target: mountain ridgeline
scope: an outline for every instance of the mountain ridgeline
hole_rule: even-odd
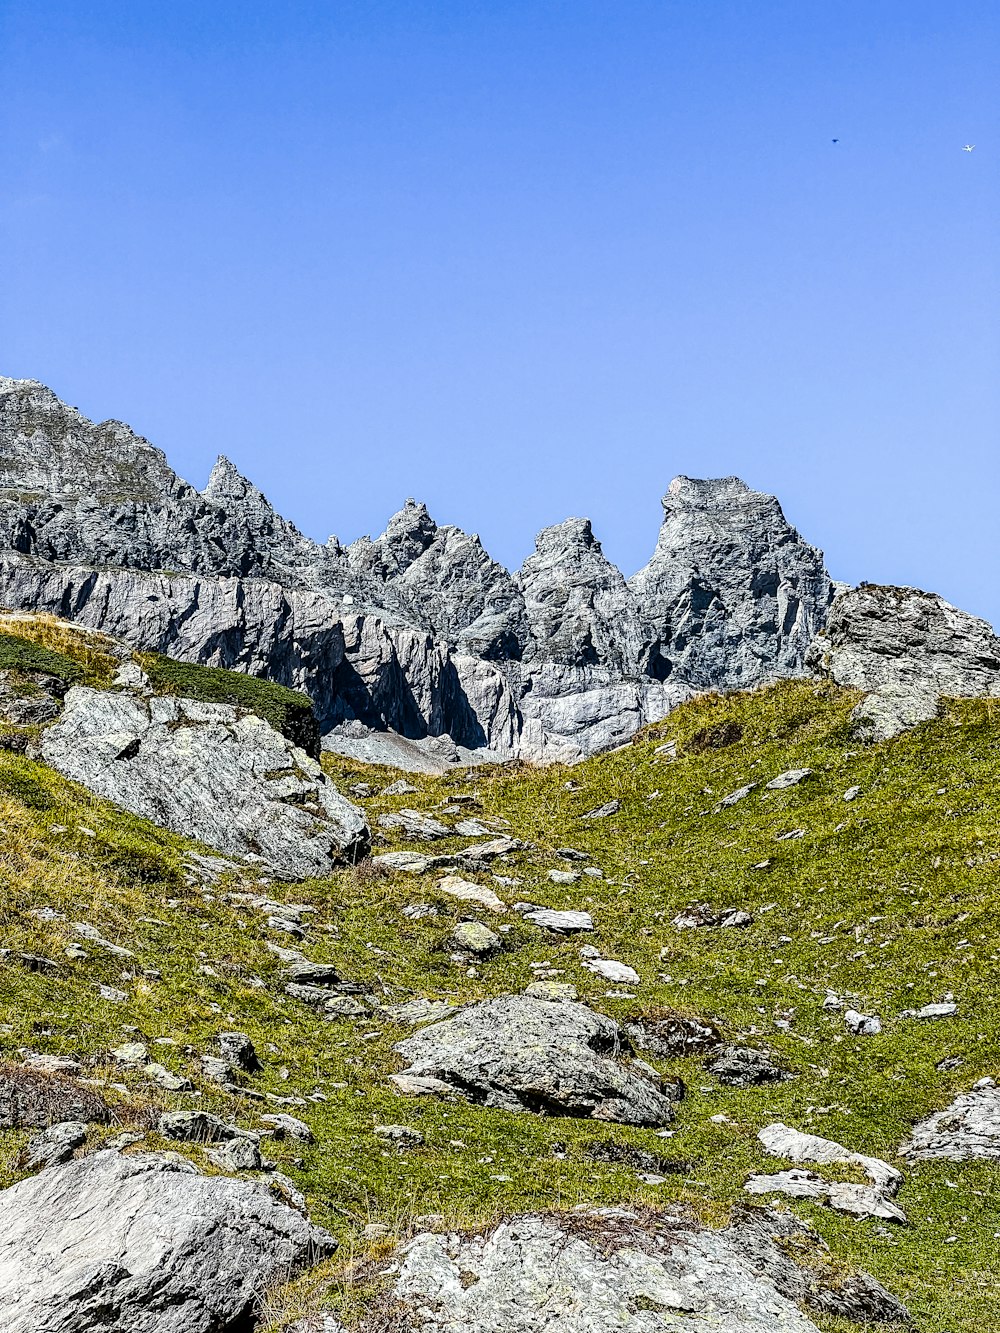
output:
[[[221,457],[201,493],[180,479],[157,449],[121,422],[92,423],[39,382],[0,378],[0,602],[14,610],[47,610],[181,660],[245,671],[309,692],[329,743],[348,749],[366,736],[404,738],[441,761],[463,751],[569,761],[621,742],[697,689],[746,687],[803,672],[806,649],[825,622],[835,591],[819,551],[798,537],[774,498],[753,491],[736,478],[708,481],[676,478],[663,499],[664,520],[651,562],[630,580],[608,561],[587,520],[574,518],[544,530],[521,570],[512,574],[489,557],[477,536],[434,522],[423,505],[409,500],[378,538],[316,544],[275,511],[261,492]]]

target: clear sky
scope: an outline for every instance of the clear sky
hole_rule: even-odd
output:
[[[1000,10],[995,0],[344,0],[282,4],[257,0],[0,0],[0,373],[41,379],[93,418],[120,417],[162,447],[186,479],[203,486],[215,454],[224,452],[312,537],[374,535],[408,495],[425,499],[435,517],[478,532],[497,559],[518,566],[540,527],[583,513],[627,574],[645,562],[656,540],[660,497],[673,475],[737,475],[776,495],[837,578],[918,584],[999,623],[1000,383]]]

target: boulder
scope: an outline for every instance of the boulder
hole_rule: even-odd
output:
[[[806,661],[811,668],[839,685],[863,690],[867,696],[853,712],[854,727],[863,740],[882,741],[937,715],[940,697],[1000,697],[1000,642],[987,622],[955,608],[938,595],[904,587],[889,587],[864,583],[838,597],[831,608],[826,626],[809,648]]]
[[[6,1333],[188,1333],[252,1327],[261,1296],[268,1288],[335,1250],[333,1239],[256,1183],[203,1175],[191,1164],[162,1153],[127,1156],[106,1150],[49,1169],[0,1193],[0,1325]]]
[[[227,705],[172,698],[150,698],[74,686],[67,695],[63,717],[41,736],[42,759],[60,772],[137,815],[201,841],[226,855],[261,860],[278,876],[294,879],[325,875],[342,859],[355,859],[367,849],[368,829],[363,812],[338,793],[316,762],[257,717]]]
[[[934,1114],[915,1125],[911,1136],[899,1149],[900,1155],[913,1160],[943,1159],[953,1161],[976,1160],[1000,1160],[1000,1088],[992,1078],[982,1079],[968,1092],[959,1096],[945,1110]]]
[[[637,1125],[665,1125],[673,1119],[672,1101],[651,1079],[648,1066],[639,1067],[627,1057],[631,1046],[616,1022],[573,1001],[550,1001],[522,995],[508,996],[470,1006],[453,1017],[425,1028],[394,1047],[410,1066],[393,1080],[400,1086],[413,1087],[413,1080],[431,1080],[433,1091],[450,1091],[471,1101],[503,1109],[608,1120]]]
[[[814,1333],[817,1327],[801,1308],[874,1322],[909,1319],[905,1308],[867,1274],[840,1272],[815,1232],[791,1216],[758,1209],[741,1209],[726,1230],[709,1230],[683,1214],[637,1214],[621,1207],[551,1216],[515,1216],[480,1234],[422,1233],[405,1243],[386,1265],[384,1277],[402,1325],[411,1333],[533,1333],[543,1328],[565,1333],[599,1333],[616,1328],[642,1333]]]

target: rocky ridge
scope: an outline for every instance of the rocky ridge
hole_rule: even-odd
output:
[[[806,646],[824,621],[835,591],[818,552],[789,527],[775,498],[753,492],[738,479],[673,481],[664,500],[664,522],[652,561],[628,582],[606,558],[586,519],[572,519],[545,530],[519,573],[511,574],[488,556],[477,536],[435,523],[424,506],[410,500],[375,540],[312,542],[274,511],[262,493],[221,457],[201,493],[175,475],[161,452],[120,422],[92,423],[38,382],[0,379],[0,602],[13,609],[46,610],[186,661],[235,668],[305,690],[313,697],[324,733],[343,733],[336,748],[396,735],[418,744],[444,737],[438,767],[452,759],[448,745],[501,758],[572,759],[619,743],[698,688],[735,688],[802,671]]]

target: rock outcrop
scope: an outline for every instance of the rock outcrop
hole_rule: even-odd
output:
[[[755,1209],[740,1210],[731,1226],[721,1231],[700,1227],[680,1215],[641,1215],[621,1208],[556,1216],[515,1216],[484,1235],[420,1234],[404,1245],[384,1271],[404,1327],[414,1333],[439,1333],[460,1329],[473,1333],[533,1333],[543,1328],[575,1333],[620,1328],[647,1333],[816,1333],[816,1326],[799,1307],[867,1322],[906,1321],[907,1311],[869,1275],[837,1273],[817,1235],[790,1215]]]
[[[435,523],[424,506],[409,500],[379,538],[320,545],[301,535],[228,460],[219,459],[202,493],[175,476],[161,452],[120,422],[92,423],[38,382],[0,378],[0,604],[19,610],[45,610],[187,661],[251,672],[310,693],[330,743],[350,754],[360,741],[350,728],[397,742],[446,741],[441,754],[416,752],[414,767],[464,761],[471,756],[574,760],[625,741],[637,728],[662,716],[693,689],[744,686],[802,670],[805,646],[824,621],[833,590],[820,556],[784,520],[778,502],[731,478],[717,483],[677,479],[666,497],[663,529],[651,564],[628,582],[606,559],[586,520],[572,519],[544,531],[521,571],[514,576],[490,558],[477,536]]]
[[[986,622],[956,608],[937,595],[910,588],[863,584],[836,599],[825,628],[807,652],[806,665],[841,685],[865,691],[866,697],[853,713],[854,728],[863,739],[882,741],[937,715],[941,697],[1000,697],[1000,642]]]
[[[68,692],[61,718],[41,734],[41,757],[59,772],[137,815],[200,841],[229,856],[260,859],[279,876],[297,879],[328,874],[338,861],[357,859],[368,847],[368,828],[363,812],[336,791],[318,763],[256,716],[225,704],[101,691],[77,685]]]
[[[916,1125],[911,1136],[900,1148],[900,1155],[916,1161],[938,1159],[954,1161],[979,1160],[1000,1160],[1000,1089],[993,1078],[982,1079],[967,1093],[961,1095],[945,1110],[932,1115]]]
[[[259,1300],[269,1287],[333,1251],[333,1239],[256,1183],[202,1175],[193,1165],[168,1154],[123,1155],[107,1150],[47,1169],[0,1194],[0,1329],[4,1333],[207,1333],[222,1329],[253,1328]]]
[[[663,1125],[673,1120],[673,1100],[661,1090],[659,1076],[647,1064],[628,1059],[629,1043],[616,1022],[580,1003],[545,1000],[527,996],[509,996],[471,1006],[445,1021],[431,1025],[397,1044],[394,1049],[410,1063],[406,1071],[393,1079],[406,1092],[456,1094],[480,1104],[516,1111],[595,1118],[635,1125]]]

